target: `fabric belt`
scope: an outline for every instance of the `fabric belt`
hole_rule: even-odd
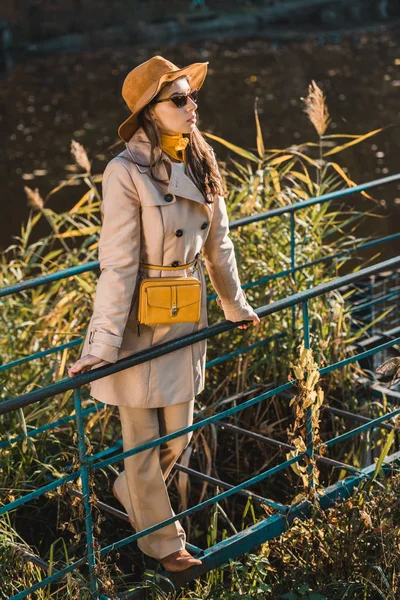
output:
[[[195,259],[189,263],[175,267],[173,266],[153,265],[145,263],[139,262],[140,266],[145,267],[143,268],[162,270],[183,270],[190,267],[198,261],[198,258]]]

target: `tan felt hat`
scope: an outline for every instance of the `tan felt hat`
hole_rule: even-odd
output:
[[[183,68],[179,68],[171,62],[161,56],[156,55],[139,65],[129,72],[124,81],[122,89],[122,95],[132,114],[118,127],[118,134],[121,139],[128,142],[139,126],[137,118],[139,113],[158,93],[163,83],[172,81],[183,75],[189,75],[192,89],[201,87],[204,81],[206,75],[209,62],[197,63],[193,63]]]

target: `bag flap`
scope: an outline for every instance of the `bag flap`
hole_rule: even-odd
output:
[[[171,286],[161,286],[153,287],[149,286],[146,290],[148,302],[149,306],[153,307],[162,308],[169,310],[171,308],[172,300],[172,291]],[[200,286],[195,284],[189,284],[191,285],[176,286],[177,292],[177,308],[182,308],[199,302],[200,294]]]
[[[191,285],[182,286],[178,286],[177,291],[177,304],[178,308],[182,308],[199,302],[200,296],[200,285],[191,284]]]
[[[160,287],[162,286],[152,287],[146,287],[147,301],[149,306],[154,307],[163,308],[168,310],[171,306],[171,301],[172,295],[170,286]]]

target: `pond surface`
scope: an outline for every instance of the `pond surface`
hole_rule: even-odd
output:
[[[39,189],[43,197],[74,169],[70,148],[71,139],[75,139],[84,145],[93,163],[93,172],[101,173],[109,159],[123,149],[122,143],[109,152],[108,147],[118,140],[117,127],[130,114],[121,96],[122,82],[128,71],[154,54],[161,54],[180,66],[199,61],[210,61],[208,74],[199,97],[199,128],[223,137],[240,146],[255,149],[254,97],[258,97],[259,112],[266,147],[276,148],[307,141],[317,141],[316,133],[303,111],[302,97],[306,96],[308,86],[313,78],[326,93],[332,123],[327,133],[361,134],[383,126],[394,125],[371,139],[334,157],[345,168],[355,182],[360,183],[399,172],[400,143],[397,125],[400,113],[400,51],[398,43],[399,28],[387,32],[369,33],[342,38],[338,44],[321,44],[316,40],[280,44],[263,39],[216,40],[143,50],[136,47],[123,47],[90,52],[27,57],[17,63],[12,71],[0,80],[0,118],[1,146],[0,185],[2,192],[3,214],[0,224],[0,249],[8,246],[29,214],[23,185]],[[400,199],[400,183],[371,190],[371,195],[382,202],[376,205],[356,194],[347,201],[356,208],[374,209],[384,215],[384,219],[370,219],[364,234],[388,235],[399,231]],[[47,204],[56,210],[70,208],[87,188],[82,185],[70,187],[50,199]],[[382,259],[398,253],[400,247],[399,242],[382,251]],[[226,160],[229,152],[213,141],[219,160]]]

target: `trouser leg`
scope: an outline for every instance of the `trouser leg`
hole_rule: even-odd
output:
[[[160,437],[167,435],[185,427],[189,426],[193,423],[194,399],[187,403],[178,404],[167,407],[158,408]],[[167,478],[175,463],[185,449],[189,444],[193,434],[192,431],[168,441],[160,445],[160,463],[164,478]]]
[[[174,515],[165,484],[165,479],[180,454],[191,438],[185,435],[179,444],[180,437],[165,444],[148,449],[124,460],[125,471],[115,481],[118,495],[129,516],[134,522],[138,532]],[[125,407],[119,407],[121,421],[124,451],[186,426],[192,424],[194,399],[192,402],[160,408],[149,409]],[[138,546],[146,554],[158,559],[185,547],[186,535],[180,523],[177,521],[138,540]]]

